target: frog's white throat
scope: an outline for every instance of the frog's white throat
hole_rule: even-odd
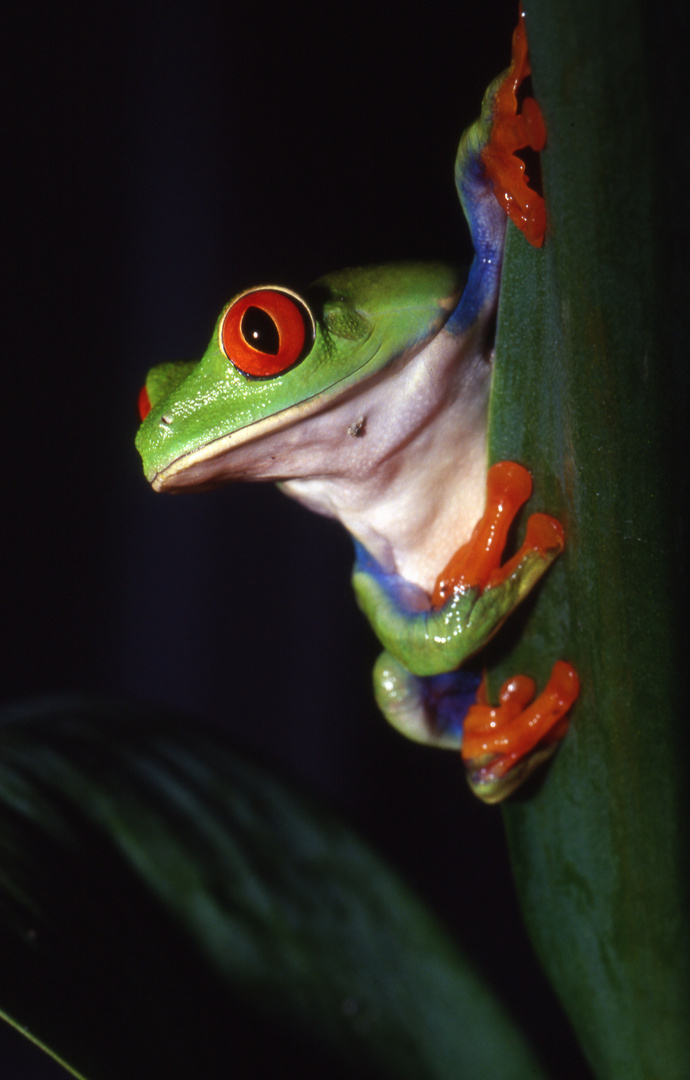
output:
[[[484,508],[487,464],[486,430],[491,365],[489,359],[465,339],[459,359],[457,338],[442,330],[422,352],[393,374],[373,381],[352,400],[340,403],[313,418],[300,434],[302,450],[311,462],[310,475],[295,473],[280,485],[284,491],[314,511],[339,519],[387,571],[396,573],[430,593],[440,571],[470,535]]]

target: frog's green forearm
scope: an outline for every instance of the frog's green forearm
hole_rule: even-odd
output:
[[[525,553],[509,577],[498,586],[481,591],[477,588],[455,593],[443,607],[416,612],[406,609],[385,586],[377,576],[357,567],[353,574],[353,586],[359,604],[383,646],[414,675],[431,676],[455,670],[484,645],[499,628],[517,604],[521,602],[546,570],[557,553],[542,554],[532,549]]]

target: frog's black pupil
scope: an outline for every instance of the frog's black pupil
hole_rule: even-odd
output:
[[[254,348],[266,354],[277,355],[279,351],[280,341],[277,327],[271,316],[265,310],[251,305],[245,312],[241,321],[241,332],[245,341]]]

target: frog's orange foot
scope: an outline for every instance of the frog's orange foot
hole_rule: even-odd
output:
[[[544,514],[534,514],[529,518],[524,542],[517,554],[501,567],[501,561],[509,530],[518,511],[530,496],[532,489],[531,477],[527,469],[517,463],[508,461],[495,464],[488,470],[486,508],[469,541],[459,549],[438,577],[432,597],[432,606],[438,608],[448,601],[454,592],[496,587],[506,580],[535,553],[542,562],[550,563],[564,549],[563,529],[557,520]]]
[[[579,681],[573,666],[563,661],[556,661],[543,692],[534,699],[535,682],[527,676],[518,675],[504,683],[499,694],[500,704],[494,707],[487,704],[476,704],[470,708],[464,721],[462,755],[472,791],[488,803],[498,802],[514,791],[541,762],[551,755],[568,728],[567,713],[578,696]]]
[[[518,552],[504,564],[491,572],[484,588],[494,588],[506,581],[517,571],[530,556],[535,556],[544,562],[550,562],[563,551],[565,543],[563,528],[558,520],[545,514],[540,513],[531,515],[528,519],[525,538]]]
[[[521,9],[518,25],[513,36],[511,64],[496,93],[493,106],[493,122],[490,139],[481,156],[486,173],[492,184],[496,198],[508,215],[533,246],[540,247],[543,243],[546,221],[544,198],[529,185],[524,162],[516,153],[520,150],[542,151],[546,141],[546,133],[541,111],[533,98],[525,97],[520,104],[518,94],[521,85],[531,72],[524,21],[524,13]]]

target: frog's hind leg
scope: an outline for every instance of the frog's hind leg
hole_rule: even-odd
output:
[[[513,792],[540,763],[553,752],[568,727],[566,715],[578,695],[579,685],[577,674],[570,664],[558,660],[543,691],[534,700],[535,683],[530,677],[519,675],[504,683],[499,694],[500,704],[495,707],[485,704],[476,704],[469,709],[465,718],[462,745],[462,755],[471,789],[485,802],[498,802]]]
[[[429,677],[415,676],[388,652],[383,652],[378,659],[373,672],[375,699],[388,722],[405,736],[418,742],[444,749],[460,750],[463,739],[463,725],[469,709],[474,705],[481,680],[480,669],[475,666],[464,667],[458,670]]]

